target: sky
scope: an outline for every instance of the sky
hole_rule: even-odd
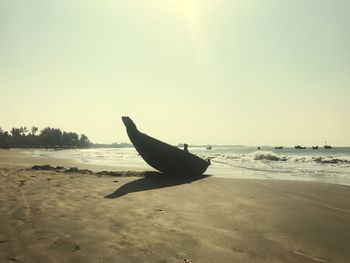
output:
[[[21,126],[54,127],[85,134],[95,143],[129,142],[120,116],[130,116],[141,131],[169,143],[268,145],[323,145],[324,141],[336,146],[350,146],[350,1],[346,0],[103,0],[96,1],[78,0],[0,0],[0,127],[6,130]]]

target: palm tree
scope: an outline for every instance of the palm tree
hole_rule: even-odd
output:
[[[38,127],[32,126],[31,131],[31,135],[32,135],[36,136],[35,135],[38,130]]]

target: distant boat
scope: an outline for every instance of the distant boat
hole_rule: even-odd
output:
[[[212,148],[211,144],[210,146],[209,144],[206,148],[207,150],[211,150]]]
[[[318,149],[320,147],[316,146],[312,146],[313,149]]]
[[[306,149],[306,147],[303,147],[299,145],[297,145],[293,148],[298,149]]]
[[[259,150],[262,148],[259,146],[256,148]]]
[[[327,149],[332,149],[332,146],[331,145],[327,145],[327,144],[326,140],[325,143],[324,148]]]
[[[283,146],[277,146],[279,147],[275,147],[275,149],[283,149]]]
[[[167,174],[192,175],[199,175],[204,173],[210,164],[210,160],[204,160],[199,157],[188,152],[186,143],[184,151],[140,132],[132,120],[128,117],[122,117],[123,122],[126,127],[128,136],[137,151],[144,160],[151,166],[157,170]]]

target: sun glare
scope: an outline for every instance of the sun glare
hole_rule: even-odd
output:
[[[198,64],[201,64],[200,61],[201,60],[200,55],[200,37],[201,39],[200,32],[201,32],[200,27],[200,2],[197,0],[170,0],[168,3],[174,6],[178,11],[183,18],[186,24],[188,32],[191,42],[194,54],[195,54]]]

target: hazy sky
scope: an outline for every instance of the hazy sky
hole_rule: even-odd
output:
[[[341,146],[350,145],[350,0],[132,0],[101,0],[97,1],[77,0],[0,0],[0,125],[4,130],[16,126],[49,126],[87,134],[93,142],[114,142],[129,141],[120,118],[124,114],[131,117],[141,131],[170,143],[270,145],[321,144],[327,139],[330,144]]]

